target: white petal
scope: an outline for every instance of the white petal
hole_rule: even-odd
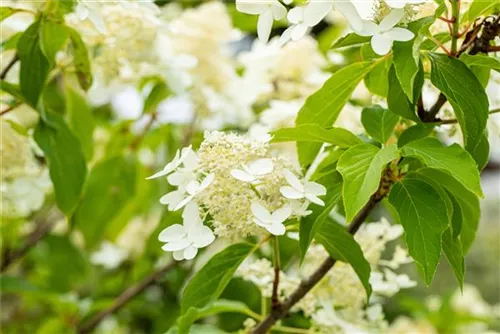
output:
[[[241,181],[246,182],[253,182],[255,179],[255,177],[242,170],[234,169],[230,172],[233,177]]]
[[[363,21],[357,10],[351,1],[339,1],[335,3],[335,8],[345,17],[348,22],[350,26],[354,31],[358,31],[363,29]]]
[[[249,163],[249,165],[248,166],[253,175],[259,175],[257,176],[264,175],[270,173],[273,169],[273,163],[271,159],[260,159]]]
[[[173,253],[173,257],[176,261],[180,261],[184,260],[184,250],[180,250],[178,251],[174,251]]]
[[[311,27],[316,25],[322,20],[323,20],[330,10],[332,9],[333,5],[332,1],[318,1],[314,2],[311,2],[305,7],[304,12],[304,22],[307,26]]]
[[[267,9],[267,5],[262,3],[262,1],[245,1],[237,0],[236,3],[236,7],[238,11],[244,13],[253,15],[257,15],[260,14]]]
[[[270,9],[269,9],[259,15],[257,26],[257,31],[259,39],[265,44],[268,40],[272,29],[273,21],[273,15]]]
[[[200,225],[198,224],[203,224],[199,214],[199,209],[197,204],[193,201],[191,201],[185,207],[182,215],[183,219],[183,224],[184,226],[188,231],[194,227]]]
[[[214,179],[214,174],[212,173],[207,175],[200,185],[199,190],[198,188],[198,193],[202,191],[208,187],[213,181]]]
[[[414,33],[409,30],[403,28],[395,27],[384,34],[388,36],[393,40],[396,41],[408,41],[412,40],[415,36]]]
[[[361,30],[357,31],[359,30],[354,31],[359,35],[362,36],[372,36],[378,33],[379,29],[378,25],[373,22],[369,21],[363,21],[363,25]]]
[[[253,220],[255,224],[257,224],[259,226],[263,227],[267,229],[268,226],[273,225],[268,222],[264,222],[259,220],[260,219],[254,218]]]
[[[286,198],[291,199],[299,199],[304,198],[304,194],[302,192],[298,192],[297,190],[293,188],[288,186],[283,186],[285,187],[281,187],[280,190],[281,194]]]
[[[81,20],[85,20],[88,17],[89,13],[87,7],[80,2],[79,2],[76,7],[75,9],[75,13],[77,17]]]
[[[306,194],[305,197],[311,202],[318,205],[323,206],[325,205],[324,201],[315,196],[310,194]]]
[[[167,181],[170,182],[168,183],[174,186],[179,186],[185,180],[184,175],[184,173],[178,172],[174,172],[167,177]]]
[[[215,237],[212,231],[209,227],[199,224],[197,227],[189,231],[188,232],[188,237],[191,242],[198,248],[202,248],[207,246],[211,244],[215,239]]]
[[[385,0],[385,1],[390,7],[395,8],[404,8],[406,4],[406,1],[396,0]]]
[[[101,16],[101,14],[97,11],[91,8],[88,8],[89,14],[88,13],[88,18],[99,32],[103,34],[107,34],[108,30],[105,22]]]
[[[184,251],[184,257],[186,260],[190,260],[194,258],[197,254],[198,250],[196,247],[190,246],[191,247],[187,247]]]
[[[269,211],[264,206],[257,202],[252,202],[251,205],[251,210],[255,217],[259,220],[264,223],[270,222],[272,221],[272,217]]]
[[[198,165],[199,158],[198,157],[196,153],[189,147],[182,150],[187,150],[187,151],[183,160],[183,164],[186,169],[191,171],[195,169]]]
[[[274,224],[281,223],[282,223],[290,216],[292,212],[291,207],[287,206],[285,206],[277,210],[272,213],[272,220]]]
[[[285,7],[280,3],[278,1],[274,1],[271,7],[272,12],[274,20],[280,20],[287,16],[287,12],[286,7]]]
[[[195,195],[190,195],[178,203],[172,211],[176,211],[180,209],[186,205],[192,200],[193,200],[194,196]],[[170,211],[170,206],[169,209]]]
[[[158,240],[162,242],[173,242],[179,240],[180,240],[187,234],[186,230],[183,225],[177,224],[175,224],[168,227],[161,231],[158,237]]]
[[[168,209],[172,211],[184,198],[184,193],[181,191],[177,190],[169,193],[168,193],[160,198],[160,203],[164,205],[168,205]]]
[[[302,7],[295,7],[289,11],[287,17],[290,22],[294,24],[298,24],[304,21],[304,8]]]
[[[307,182],[304,186],[304,192],[307,193],[318,196],[321,196],[326,194],[326,188],[322,185],[318,183],[314,182]]]
[[[200,185],[201,184],[197,181],[195,180],[191,181],[186,185],[186,191],[191,195],[195,194],[199,191]]]
[[[164,245],[162,248],[165,251],[176,251],[184,249],[190,245],[190,242],[186,239],[181,239],[179,240],[174,242],[170,242]]]
[[[171,171],[172,170],[167,170],[165,169],[153,175],[146,178],[147,180],[154,179],[159,177],[164,176],[170,173]]]
[[[297,41],[301,39],[306,35],[308,28],[309,27],[305,24],[297,24],[292,31],[291,35],[291,39],[294,41]]]
[[[272,234],[275,235],[284,235],[286,231],[286,229],[284,225],[282,224],[272,224],[265,228]]]
[[[373,36],[371,41],[371,45],[375,53],[379,55],[386,55],[390,50],[392,46],[393,42],[393,40],[388,36],[384,34],[378,34]]]
[[[284,45],[290,41],[291,39],[291,34],[294,27],[293,25],[292,25],[283,32],[278,41],[278,47],[280,47]]]
[[[404,9],[394,9],[380,22],[379,27],[382,31],[386,31],[392,28],[398,24],[404,16]]]
[[[284,169],[283,174],[287,182],[296,190],[300,192],[303,192],[304,189],[302,184],[300,180],[290,171],[289,170],[285,170]]]

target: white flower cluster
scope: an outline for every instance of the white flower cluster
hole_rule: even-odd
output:
[[[413,287],[417,284],[404,274],[398,274],[393,271],[401,265],[412,262],[405,250],[397,245],[392,259],[388,260],[380,258],[388,243],[398,238],[403,232],[400,225],[392,225],[384,218],[380,222],[364,224],[355,236],[372,268],[370,280],[374,292],[366,308],[366,295],[362,285],[351,266],[340,261],[301,302],[296,305],[296,311],[302,311],[311,318],[314,328],[320,333],[353,332],[360,333],[368,329],[383,329],[388,326],[383,317],[380,303],[384,298],[392,296],[402,289]],[[309,249],[300,268],[290,268],[287,273],[280,272],[280,297],[286,297],[298,286],[301,278],[307,277],[317,268],[327,255],[326,251],[321,245],[313,244]],[[261,289],[263,296],[267,297],[271,296],[271,290],[274,273],[271,263],[266,259],[260,259],[255,261],[247,261],[238,270],[238,275],[254,283]]]
[[[380,0],[375,3],[377,10],[386,12],[383,8],[389,8],[388,14],[377,23],[362,19],[355,5],[355,0],[310,0],[287,11],[283,3],[287,4],[291,1],[267,0],[237,0],[237,9],[241,12],[253,15],[259,15],[258,24],[258,36],[265,43],[269,38],[274,20],[281,20],[286,17],[290,25],[281,36],[278,44],[283,45],[291,40],[296,41],[304,37],[310,30],[324,19],[329,13],[334,8],[344,16],[352,30],[359,35],[372,37],[371,42],[374,51],[381,56],[389,52],[394,41],[407,41],[413,39],[414,35],[411,31],[397,26],[404,18],[409,8],[427,1],[425,0]],[[365,7],[370,4],[360,4]]]
[[[167,251],[173,251],[176,259],[192,259],[196,254],[196,249],[205,247],[214,240],[214,235],[234,239],[259,234],[265,230],[274,235],[282,235],[286,232],[285,221],[309,214],[307,210],[309,203],[325,205],[319,197],[326,194],[326,189],[320,184],[301,179],[297,172],[291,167],[291,163],[279,156],[271,156],[266,142],[235,134],[229,134],[215,131],[205,133],[205,138],[197,153],[190,148],[185,148],[161,171],[149,178],[167,177],[168,182],[178,188],[159,199],[162,204],[167,205],[169,210],[175,211],[184,208],[182,225],[177,224],[169,227],[160,234],[160,240],[166,243],[163,249]],[[206,220],[215,232],[203,224]]]

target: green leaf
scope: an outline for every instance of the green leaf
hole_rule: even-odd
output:
[[[431,81],[447,98],[453,108],[463,133],[464,143],[467,150],[471,153],[475,151],[480,142],[486,126],[489,105],[488,98],[483,87],[477,78],[465,64],[459,60],[442,54],[432,53],[428,53],[432,64]]]
[[[243,303],[238,301],[226,300],[217,300],[212,303],[206,307],[200,309],[196,308],[191,308],[182,316],[178,320],[178,325],[177,329],[179,334],[187,334],[190,332],[189,330],[193,323],[198,320],[204,318],[214,315],[222,313],[237,313],[244,314],[250,317],[252,317],[254,313],[247,305]]]
[[[1,22],[12,15],[18,12],[21,12],[22,10],[14,8],[3,6],[1,7],[0,8],[0,22]]]
[[[400,83],[402,89],[408,98],[410,102],[414,102],[414,85],[415,79],[419,71],[420,53],[420,46],[426,33],[428,32],[429,28],[435,20],[435,17],[428,16],[412,22],[408,25],[408,29],[417,35],[413,40],[406,42],[395,42],[393,48],[393,60],[395,71]]]
[[[329,215],[336,203],[340,200],[342,193],[342,178],[338,172],[334,172],[321,180],[317,181],[327,187],[327,194],[324,199],[325,203],[325,206],[321,206],[314,204],[312,204],[307,208],[313,212],[307,216],[302,218],[300,222],[299,236],[300,256],[302,262],[308,249],[310,244],[315,236],[317,229],[323,222],[329,218]]]
[[[480,171],[484,169],[488,163],[490,155],[490,146],[489,144],[487,131],[485,129],[485,133],[482,136],[477,146],[471,154],[475,160],[478,167]]]
[[[343,262],[350,264],[363,285],[367,294],[367,301],[372,293],[372,289],[369,280],[371,270],[370,265],[365,258],[362,250],[351,234],[347,232],[345,228],[334,222],[326,219],[318,228],[315,239],[324,246],[331,258]]]
[[[416,106],[409,101],[401,86],[400,82],[396,74],[394,66],[393,65],[389,71],[389,88],[387,98],[388,109],[393,113],[398,115],[404,118],[420,123],[420,119],[416,116]],[[419,87],[419,85],[415,85],[414,87]]]
[[[226,334],[228,333],[212,325],[204,324],[196,324],[192,326],[191,326],[189,334]],[[166,334],[178,334],[178,330],[177,327],[172,327]]]
[[[18,32],[14,34],[7,39],[3,41],[2,42],[0,46],[0,52],[2,52],[15,49],[17,48],[17,44],[19,40],[23,33],[24,32]]]
[[[347,148],[362,143],[362,140],[348,130],[334,127],[326,128],[316,124],[302,124],[292,128],[285,128],[279,129],[271,133],[273,135],[272,142],[282,142],[291,141],[304,142],[325,143],[329,143],[342,148]]]
[[[403,180],[394,184],[389,195],[389,201],[396,210],[400,221],[404,228],[406,241],[410,254],[420,266],[423,271],[426,283],[430,284],[434,275],[440,257],[441,249],[441,237],[444,231],[448,228],[449,220],[446,204],[438,191],[429,183],[422,180],[417,177],[406,176]]]
[[[361,62],[352,64],[341,69],[334,73],[317,92],[307,98],[306,102],[299,112],[296,121],[296,126],[308,123],[313,123],[325,127],[332,126],[336,119],[358,84],[362,79],[373,67],[377,63],[365,62]],[[322,144],[314,143],[297,143],[299,159],[303,167],[307,166],[313,161]]]
[[[449,228],[443,233],[442,240],[443,250],[446,257],[454,273],[458,283],[461,289],[463,288],[464,279],[465,275],[465,264],[463,250],[462,245],[460,239],[453,237],[451,229]]]
[[[491,12],[492,13],[495,8],[500,8],[497,0],[474,0],[470,6],[469,10],[467,12],[463,17],[465,21],[471,22],[475,20],[480,16]]]
[[[3,79],[0,83],[0,89],[13,97],[18,100],[23,102],[27,102],[22,94],[18,85],[12,84],[4,80]]]
[[[398,147],[402,147],[409,143],[410,142],[426,137],[431,134],[434,128],[434,125],[424,124],[418,124],[411,127],[410,127],[403,132],[398,139]]]
[[[49,63],[40,48],[39,41],[39,31],[40,21],[37,21],[30,25],[19,39],[17,46],[17,52],[21,62],[19,79],[21,92],[25,98],[32,107],[36,107],[40,96],[43,90],[49,71]]]
[[[69,37],[68,31],[64,25],[53,21],[47,20],[43,20],[41,24],[40,31],[40,46],[42,51],[46,58],[53,67],[56,59],[56,54],[61,50],[66,43]]]
[[[64,120],[60,115],[53,113],[46,113],[47,122],[42,119],[39,121],[34,134],[34,139],[44,153],[48,163],[50,175],[54,187],[57,204],[61,211],[69,216],[74,210],[80,198],[87,173],[87,169],[84,156],[79,142]]]
[[[388,73],[392,63],[391,58],[387,58],[382,61],[377,63],[369,73],[365,76],[364,81],[365,85],[370,92],[385,98],[388,93]]]
[[[155,111],[159,103],[166,99],[171,93],[164,81],[159,81],[154,84],[151,91],[145,101],[143,111],[145,113],[150,113]]]
[[[365,129],[370,136],[381,143],[386,143],[393,133],[394,129],[397,124],[399,120],[399,116],[385,109],[378,105],[374,105],[376,106],[367,107],[362,110],[361,121]]]
[[[85,241],[86,248],[90,248],[96,245],[101,239],[106,229],[108,223],[124,208],[126,203],[132,199],[135,193],[136,167],[135,161],[128,161],[123,157],[112,157],[97,164],[91,171],[85,193],[72,219],[74,226],[82,231]]]
[[[246,243],[239,243],[228,247],[211,258],[200,271],[196,273],[194,277],[189,282],[184,290],[183,297],[181,304],[182,314],[184,314],[192,307],[199,308],[203,307],[216,300],[223,291],[239,266],[243,261],[254,249],[254,245]]]
[[[469,67],[474,66],[484,67],[495,70],[500,71],[500,60],[498,57],[492,56],[483,55],[483,54],[470,55],[466,53],[464,53],[460,56],[460,60],[464,63]]]
[[[93,140],[94,122],[91,108],[88,104],[84,96],[83,96],[73,87],[67,82],[65,86],[66,110],[68,122],[71,129],[78,138],[80,142],[87,161],[90,161],[93,155],[94,145]]]
[[[448,191],[449,194],[452,194],[452,201],[455,200],[460,205],[462,217],[461,222],[460,236],[464,254],[466,254],[470,248],[474,240],[479,223],[480,215],[480,205],[479,198],[474,193],[470,191],[459,181],[447,173],[436,169],[428,168],[419,169],[419,174],[423,174],[432,178]],[[451,223],[456,226],[457,223],[453,224],[453,219]]]
[[[351,33],[341,38],[337,41],[336,41],[332,47],[333,50],[346,47],[350,47],[357,46],[370,42],[370,37],[365,36],[361,36],[355,33]]]
[[[72,43],[72,51],[77,78],[78,78],[81,88],[86,91],[91,87],[93,80],[90,61],[89,57],[89,53],[79,33],[75,30],[69,27],[66,28],[68,32]]]
[[[344,205],[346,213],[346,221],[350,222],[361,209],[369,200],[378,188],[382,173],[386,165],[393,160],[399,158],[399,151],[395,144],[387,146],[381,150],[374,146],[369,144],[361,144],[353,147],[348,150],[340,157],[337,168],[344,180],[342,193]]]
[[[451,175],[465,186],[469,190],[480,196],[483,196],[480,183],[480,177],[479,172],[474,161],[468,152],[467,152],[457,144],[446,147],[438,140],[434,138],[424,138],[409,143],[401,148],[401,155],[404,157],[410,157],[417,158],[429,167],[441,170]]]

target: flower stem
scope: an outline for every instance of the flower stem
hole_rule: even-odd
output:
[[[274,274],[273,288],[272,292],[271,305],[273,310],[277,309],[280,307],[279,296],[278,297],[279,291],[279,285],[280,263],[279,241],[277,236],[274,236],[273,241],[273,246],[274,254],[273,252]]]

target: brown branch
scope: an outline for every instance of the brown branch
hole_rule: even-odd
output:
[[[458,120],[456,119],[448,119],[446,120],[440,120],[440,124],[454,124],[458,123]],[[500,108],[497,108],[499,109],[495,109],[488,112],[489,115],[497,113],[500,113]]]
[[[79,334],[89,333],[97,327],[101,322],[105,318],[119,310],[127,303],[157,281],[168,272],[176,265],[176,262],[172,262],[162,267],[145,278],[141,281],[133,285],[126,290],[119,296],[116,298],[111,306],[95,315],[87,322],[79,326],[78,331]]]
[[[25,256],[29,250],[33,247],[43,238],[50,232],[55,224],[53,221],[49,223],[45,223],[38,225],[36,229],[27,237],[25,243],[18,249],[12,250],[8,248],[2,252],[2,259],[0,267],[0,272],[7,271],[8,267],[19,259]]]
[[[281,307],[278,295],[279,293],[279,284],[280,266],[279,249],[278,238],[275,236],[273,240],[273,246],[274,252],[273,256],[274,264],[274,276],[271,301],[271,305],[272,311]]]
[[[500,52],[500,45],[496,45],[498,46],[489,46],[488,48],[488,52]]]
[[[337,260],[327,257],[311,276],[301,282],[295,291],[284,301],[282,303],[279,308],[273,309],[269,315],[264,320],[258,324],[252,332],[254,334],[264,334],[280,319],[286,316],[291,308],[307,294],[327,273],[335,264]],[[348,232],[353,235],[356,233],[361,225],[383,197],[377,192],[376,194],[372,195],[368,202],[355,217],[348,228]]]
[[[14,56],[7,65],[2,71],[0,74],[0,79],[3,80],[5,79],[7,75],[10,70],[15,64],[19,59],[19,57],[16,52],[16,54]]]

